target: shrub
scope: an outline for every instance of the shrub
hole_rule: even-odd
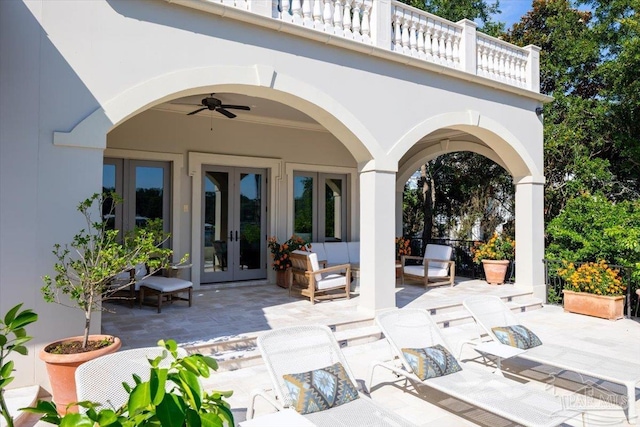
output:
[[[473,255],[473,261],[478,264],[482,262],[482,260],[513,260],[515,257],[515,240],[507,236],[503,236],[496,233],[485,243],[475,242],[472,249]]]
[[[622,284],[619,271],[611,268],[605,261],[601,260],[597,262],[590,262],[584,263],[577,267],[572,263],[565,263],[564,267],[558,270],[558,275],[565,280],[565,285],[564,289],[576,292],[584,292],[599,295],[615,296],[616,295],[623,295],[627,287]]]

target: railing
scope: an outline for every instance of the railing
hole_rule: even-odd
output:
[[[545,279],[547,303],[550,304],[562,305],[563,299],[563,295],[562,291],[565,286],[565,280],[559,276],[558,272],[564,265],[564,261],[543,259],[545,270]],[[632,316],[632,308],[635,304],[637,308],[637,295],[632,290],[634,283],[632,279],[632,269],[634,268],[620,265],[613,265],[609,264],[609,267],[615,270],[618,270],[623,284],[626,286],[625,312],[627,317]],[[577,268],[587,262],[572,262]],[[639,315],[636,308],[635,316]]]
[[[279,31],[289,32],[297,36],[318,39],[318,33],[330,36],[323,42],[336,44],[338,39],[351,40],[369,47],[368,52],[394,60],[408,62],[401,57],[380,53],[380,49],[416,59],[415,65],[431,63],[443,67],[464,72],[513,86],[539,92],[539,50],[536,46],[519,47],[476,31],[476,24],[468,19],[455,23],[394,0],[164,0],[174,3],[273,28],[273,23],[265,22],[264,17],[288,23],[277,27]],[[364,51],[356,46],[342,43],[342,47]],[[307,28],[309,32],[296,31],[297,26]],[[260,16],[263,20],[251,18]]]

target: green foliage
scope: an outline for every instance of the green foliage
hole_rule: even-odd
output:
[[[640,278],[640,201],[626,201],[614,203],[601,194],[592,195],[587,192],[580,196],[570,200],[561,214],[551,221],[547,229],[550,240],[546,255],[547,259],[552,259],[572,261],[592,261],[605,260],[612,264],[631,266],[635,266],[633,275],[636,279]]]
[[[159,368],[164,355],[150,361],[150,379],[144,383],[137,375],[133,377],[133,385],[122,383],[129,395],[128,402],[116,409],[99,409],[98,403],[85,401],[76,404],[88,409],[85,414],[71,413],[61,416],[57,413],[55,405],[47,401],[39,401],[35,407],[22,409],[28,412],[43,414],[42,421],[65,427],[81,426],[94,427],[125,427],[144,426],[185,427],[234,426],[234,419],[229,404],[224,400],[232,395],[232,391],[217,391],[207,392],[203,390],[200,378],[209,378],[211,370],[218,370],[216,359],[198,354],[194,354],[181,358],[177,358],[177,343],[173,340],[161,341],[157,344],[166,349],[174,358],[169,368]]]
[[[139,264],[147,264],[150,274],[167,265],[172,251],[161,247],[169,236],[163,232],[162,222],[150,221],[148,227],[136,228],[133,232],[121,237],[118,230],[110,229],[107,221],[102,218],[109,218],[113,213],[117,204],[123,201],[116,193],[96,193],[79,204],[77,208],[84,218],[87,226],[77,233],[68,245],[55,244],[53,252],[57,260],[54,265],[55,276],[44,276],[42,291],[44,298],[47,302],[54,302],[82,310],[85,314],[83,347],[87,347],[92,312],[103,309],[102,302],[131,283],[114,286],[112,281],[117,275],[126,271]],[[101,220],[93,222],[92,215],[100,212],[101,207],[103,214]]]
[[[37,314],[29,309],[21,310],[22,304],[18,304],[10,309],[0,321],[0,414],[5,420],[7,427],[13,427],[13,418],[9,413],[4,397],[6,387],[13,381],[14,361],[8,359],[10,354],[14,352],[21,355],[27,355],[27,349],[25,344],[33,338],[27,335],[25,327],[37,320]]]
[[[484,260],[511,260],[515,259],[515,240],[507,236],[494,233],[492,237],[487,242],[483,243],[477,242],[472,249],[473,257],[473,261],[479,265]]]
[[[559,295],[554,287],[549,287],[547,293],[547,303],[550,304],[559,305],[562,301],[562,299],[561,295]]]

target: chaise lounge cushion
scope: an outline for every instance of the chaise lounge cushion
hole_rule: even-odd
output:
[[[350,380],[341,362],[323,368],[301,373],[283,375],[294,409],[301,414],[307,414],[325,410],[345,404],[359,398],[357,387]]]
[[[425,270],[423,265],[406,265],[403,270],[405,274],[424,277],[424,272]],[[429,277],[448,277],[448,268],[435,268],[429,267],[427,270]],[[428,264],[431,265],[431,263]]]

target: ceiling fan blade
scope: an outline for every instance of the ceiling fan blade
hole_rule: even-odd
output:
[[[207,107],[202,107],[204,108],[200,108],[187,114],[187,115],[191,115],[195,114],[199,112],[207,109]]]
[[[226,105],[224,104],[220,106],[220,108],[231,109],[236,109],[241,110],[250,111],[250,107],[246,106],[234,105]]]
[[[236,116],[236,115],[222,108],[217,108],[216,111],[224,115],[229,118],[235,118]]]

